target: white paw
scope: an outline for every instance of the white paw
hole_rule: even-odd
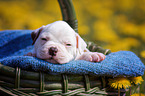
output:
[[[81,55],[78,59],[80,60],[84,60],[92,62],[99,62],[105,59],[105,55],[101,53],[95,52],[85,52],[85,53]]]

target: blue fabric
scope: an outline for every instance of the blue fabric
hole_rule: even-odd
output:
[[[121,51],[112,53],[106,56],[105,60],[104,60],[101,62],[95,63],[82,60],[72,61],[68,63],[64,64],[52,64],[42,60],[38,59],[34,57],[27,56],[23,56],[23,54],[25,54],[31,51],[32,51],[33,46],[30,44],[32,44],[31,35],[30,35],[32,31],[30,30],[11,30],[9,31],[1,31],[0,34],[0,62],[4,65],[10,66],[13,67],[19,67],[26,70],[43,71],[44,71],[51,74],[60,74],[64,73],[69,74],[87,74],[101,76],[114,76],[112,77],[121,76],[140,76],[144,74],[145,67],[143,63],[141,61],[133,52],[127,51]]]

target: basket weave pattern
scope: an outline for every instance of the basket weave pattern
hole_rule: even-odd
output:
[[[12,68],[7,66],[1,65],[0,64],[1,76],[0,75],[1,80],[0,85],[1,85],[0,89],[10,95],[24,95],[28,96],[35,95],[107,95],[112,94],[116,95],[119,93],[107,93],[105,89],[102,87],[105,87],[107,82],[105,78],[103,77],[92,76],[86,75],[75,75],[67,74],[69,75],[64,74],[60,75],[52,75],[41,72],[34,72],[22,70],[19,68]]]

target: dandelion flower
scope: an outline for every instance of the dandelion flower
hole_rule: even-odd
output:
[[[140,55],[144,58],[145,58],[145,50],[141,52]]]
[[[132,96],[145,96],[145,94],[139,93],[135,93],[135,94],[130,95]]]
[[[124,88],[125,89],[130,87],[131,85],[130,80],[124,77],[115,77],[117,78],[109,79],[109,84],[112,88],[119,89]]]
[[[144,81],[142,77],[143,76],[140,76],[136,77],[132,77],[130,78],[131,82],[132,83],[136,84],[140,84]]]

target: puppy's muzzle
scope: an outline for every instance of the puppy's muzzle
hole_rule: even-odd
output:
[[[59,50],[55,47],[50,47],[49,50],[49,55],[54,56],[56,56],[56,54],[58,51]]]

